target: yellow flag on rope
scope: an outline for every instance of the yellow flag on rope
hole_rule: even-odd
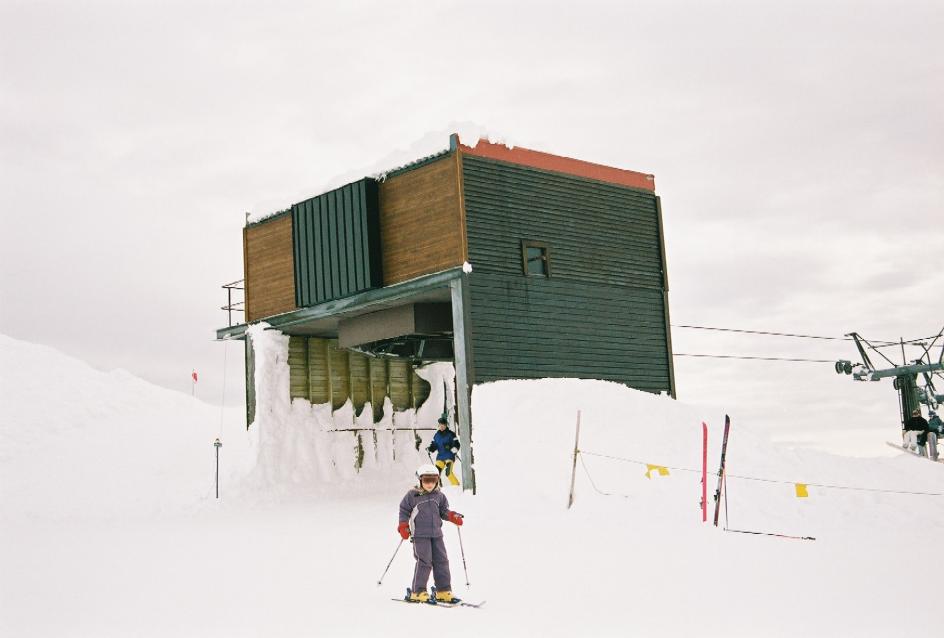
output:
[[[647,464],[646,478],[652,479],[652,472],[657,471],[659,476],[668,476],[669,472],[668,468],[659,465]]]
[[[807,487],[807,484],[799,483],[795,483],[795,492],[797,498],[805,498],[809,496]]]

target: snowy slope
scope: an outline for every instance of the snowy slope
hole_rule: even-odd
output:
[[[213,493],[214,454],[213,441],[221,432],[220,408],[146,382],[121,369],[105,374],[47,347],[26,343],[0,335],[0,401],[3,417],[0,423],[0,512],[48,517],[149,515],[167,508],[175,512]],[[224,416],[227,430],[237,429],[244,418],[241,411],[231,410]],[[233,447],[246,447],[237,438]]]
[[[699,468],[702,419],[710,423],[710,466],[717,464],[723,414],[603,382],[564,380],[502,382],[475,387],[473,398],[478,496],[448,491],[453,508],[468,516],[462,531],[471,587],[466,587],[455,528],[445,529],[456,592],[489,603],[481,610],[416,607],[388,602],[408,584],[413,569],[408,546],[402,547],[381,587],[375,584],[397,545],[396,504],[412,481],[405,464],[359,475],[332,476],[320,489],[311,489],[322,454],[301,455],[306,439],[282,439],[264,455],[241,433],[240,414],[228,415],[224,429],[224,498],[218,503],[212,497],[212,441],[219,432],[219,409],[147,384],[124,373],[103,374],[46,348],[0,337],[0,389],[5,418],[0,426],[0,636],[415,636],[426,631],[458,636],[651,636],[938,636],[943,626],[933,591],[940,580],[936,548],[944,530],[944,497],[809,487],[810,498],[796,499],[792,482],[944,493],[944,467],[904,456],[874,461],[779,449],[739,424],[736,406],[726,408],[734,419],[728,457],[731,474],[787,481],[787,484],[728,480],[731,527],[817,537],[804,541],[726,533],[700,523],[698,474],[680,471],[647,479],[645,466],[588,455],[583,459],[599,493],[579,464],[574,508],[566,510],[577,410],[581,411],[581,450],[677,468]],[[261,463],[290,463],[307,479],[270,495],[272,484],[254,479]]]

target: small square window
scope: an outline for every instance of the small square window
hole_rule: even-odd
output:
[[[541,276],[548,277],[550,272],[549,265],[548,245],[542,242],[526,240],[522,240],[522,261],[524,274],[531,276]]]

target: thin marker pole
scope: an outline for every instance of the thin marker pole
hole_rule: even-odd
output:
[[[216,454],[216,475],[215,479],[216,489],[216,499],[219,499],[219,454],[222,444],[219,438],[217,438],[214,443]]]

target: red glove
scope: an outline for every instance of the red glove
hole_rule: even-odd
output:
[[[398,524],[398,531],[401,536],[404,540],[408,539],[410,535],[409,523],[405,521]]]
[[[453,511],[449,511],[447,515],[447,520],[448,520],[458,526],[461,526],[463,523],[463,515]]]

